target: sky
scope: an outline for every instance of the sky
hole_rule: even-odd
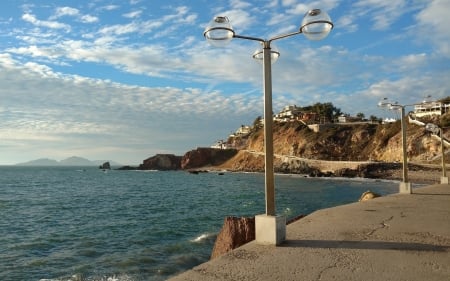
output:
[[[252,59],[253,52],[260,47],[258,42],[234,38],[227,46],[219,48],[209,45],[202,34],[214,16],[228,16],[236,34],[266,39],[298,30],[304,15],[308,10],[318,8],[329,13],[335,27],[323,41],[310,41],[302,34],[276,41],[272,45],[282,54],[272,67],[273,91],[273,107],[275,114],[287,105],[307,106],[316,103],[330,102],[344,112],[353,115],[362,112],[365,116],[390,117],[392,113],[377,107],[378,102],[385,97],[404,105],[419,103],[429,94],[436,100],[450,95],[450,0],[247,0],[184,1],[178,0],[93,0],[89,1],[41,0],[2,0],[0,6],[0,165],[9,165],[40,158],[61,160],[74,155],[92,160],[113,160],[124,165],[137,165],[147,158],[159,153],[182,154],[198,147],[206,147],[227,136],[243,125],[252,125],[256,118],[263,115],[262,65]]]

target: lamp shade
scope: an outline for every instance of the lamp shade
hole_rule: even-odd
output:
[[[320,40],[326,37],[329,33],[333,27],[333,24],[329,16],[326,12],[319,9],[314,9],[307,12],[304,17],[301,24],[300,30],[309,40],[313,40],[315,41]]]
[[[206,28],[204,32],[204,36],[211,45],[218,47],[222,47],[228,44],[232,39],[235,33],[228,18],[225,16],[217,16],[212,20]]]
[[[275,63],[280,56],[280,53],[277,48],[273,45],[272,44],[270,51],[270,57],[272,65],[274,63]],[[263,49],[256,49],[252,56],[255,60],[262,62],[264,58],[263,51]]]

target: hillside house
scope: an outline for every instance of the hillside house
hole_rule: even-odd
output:
[[[218,141],[212,145],[211,144],[210,148],[219,149],[227,149],[228,147],[225,141],[221,140]]]
[[[306,124],[307,123],[308,124],[318,122],[319,118],[319,114],[318,114],[314,112],[302,112],[300,108],[295,105],[288,105],[290,106],[285,106],[279,113],[275,115],[273,120],[276,122],[285,122],[300,121]]]
[[[428,102],[424,103],[415,105],[414,110],[414,115],[417,117],[429,116],[434,115],[442,115],[448,112],[450,108],[450,104],[446,104],[441,102]]]

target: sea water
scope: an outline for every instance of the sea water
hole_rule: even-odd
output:
[[[0,170],[0,280],[22,280],[33,281],[56,280],[164,280],[208,260],[216,237],[226,216],[252,216],[265,213],[264,184],[264,175],[256,173],[220,173],[214,172],[195,174],[179,171],[164,172],[160,171],[103,171],[95,168],[77,167],[32,167],[2,166]],[[383,194],[395,193],[398,189],[398,183],[388,181],[306,178],[299,176],[279,175],[275,177],[277,213],[286,215],[288,219],[320,209],[357,201],[362,193],[368,189]]]

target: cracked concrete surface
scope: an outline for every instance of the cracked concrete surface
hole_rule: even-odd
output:
[[[251,242],[223,256],[198,266],[191,270],[174,277],[170,280],[283,280],[383,280],[431,280],[450,280],[450,185],[434,185],[414,190],[412,195],[398,194],[323,210],[315,212],[298,221],[287,226],[287,240],[280,246],[266,246]]]

